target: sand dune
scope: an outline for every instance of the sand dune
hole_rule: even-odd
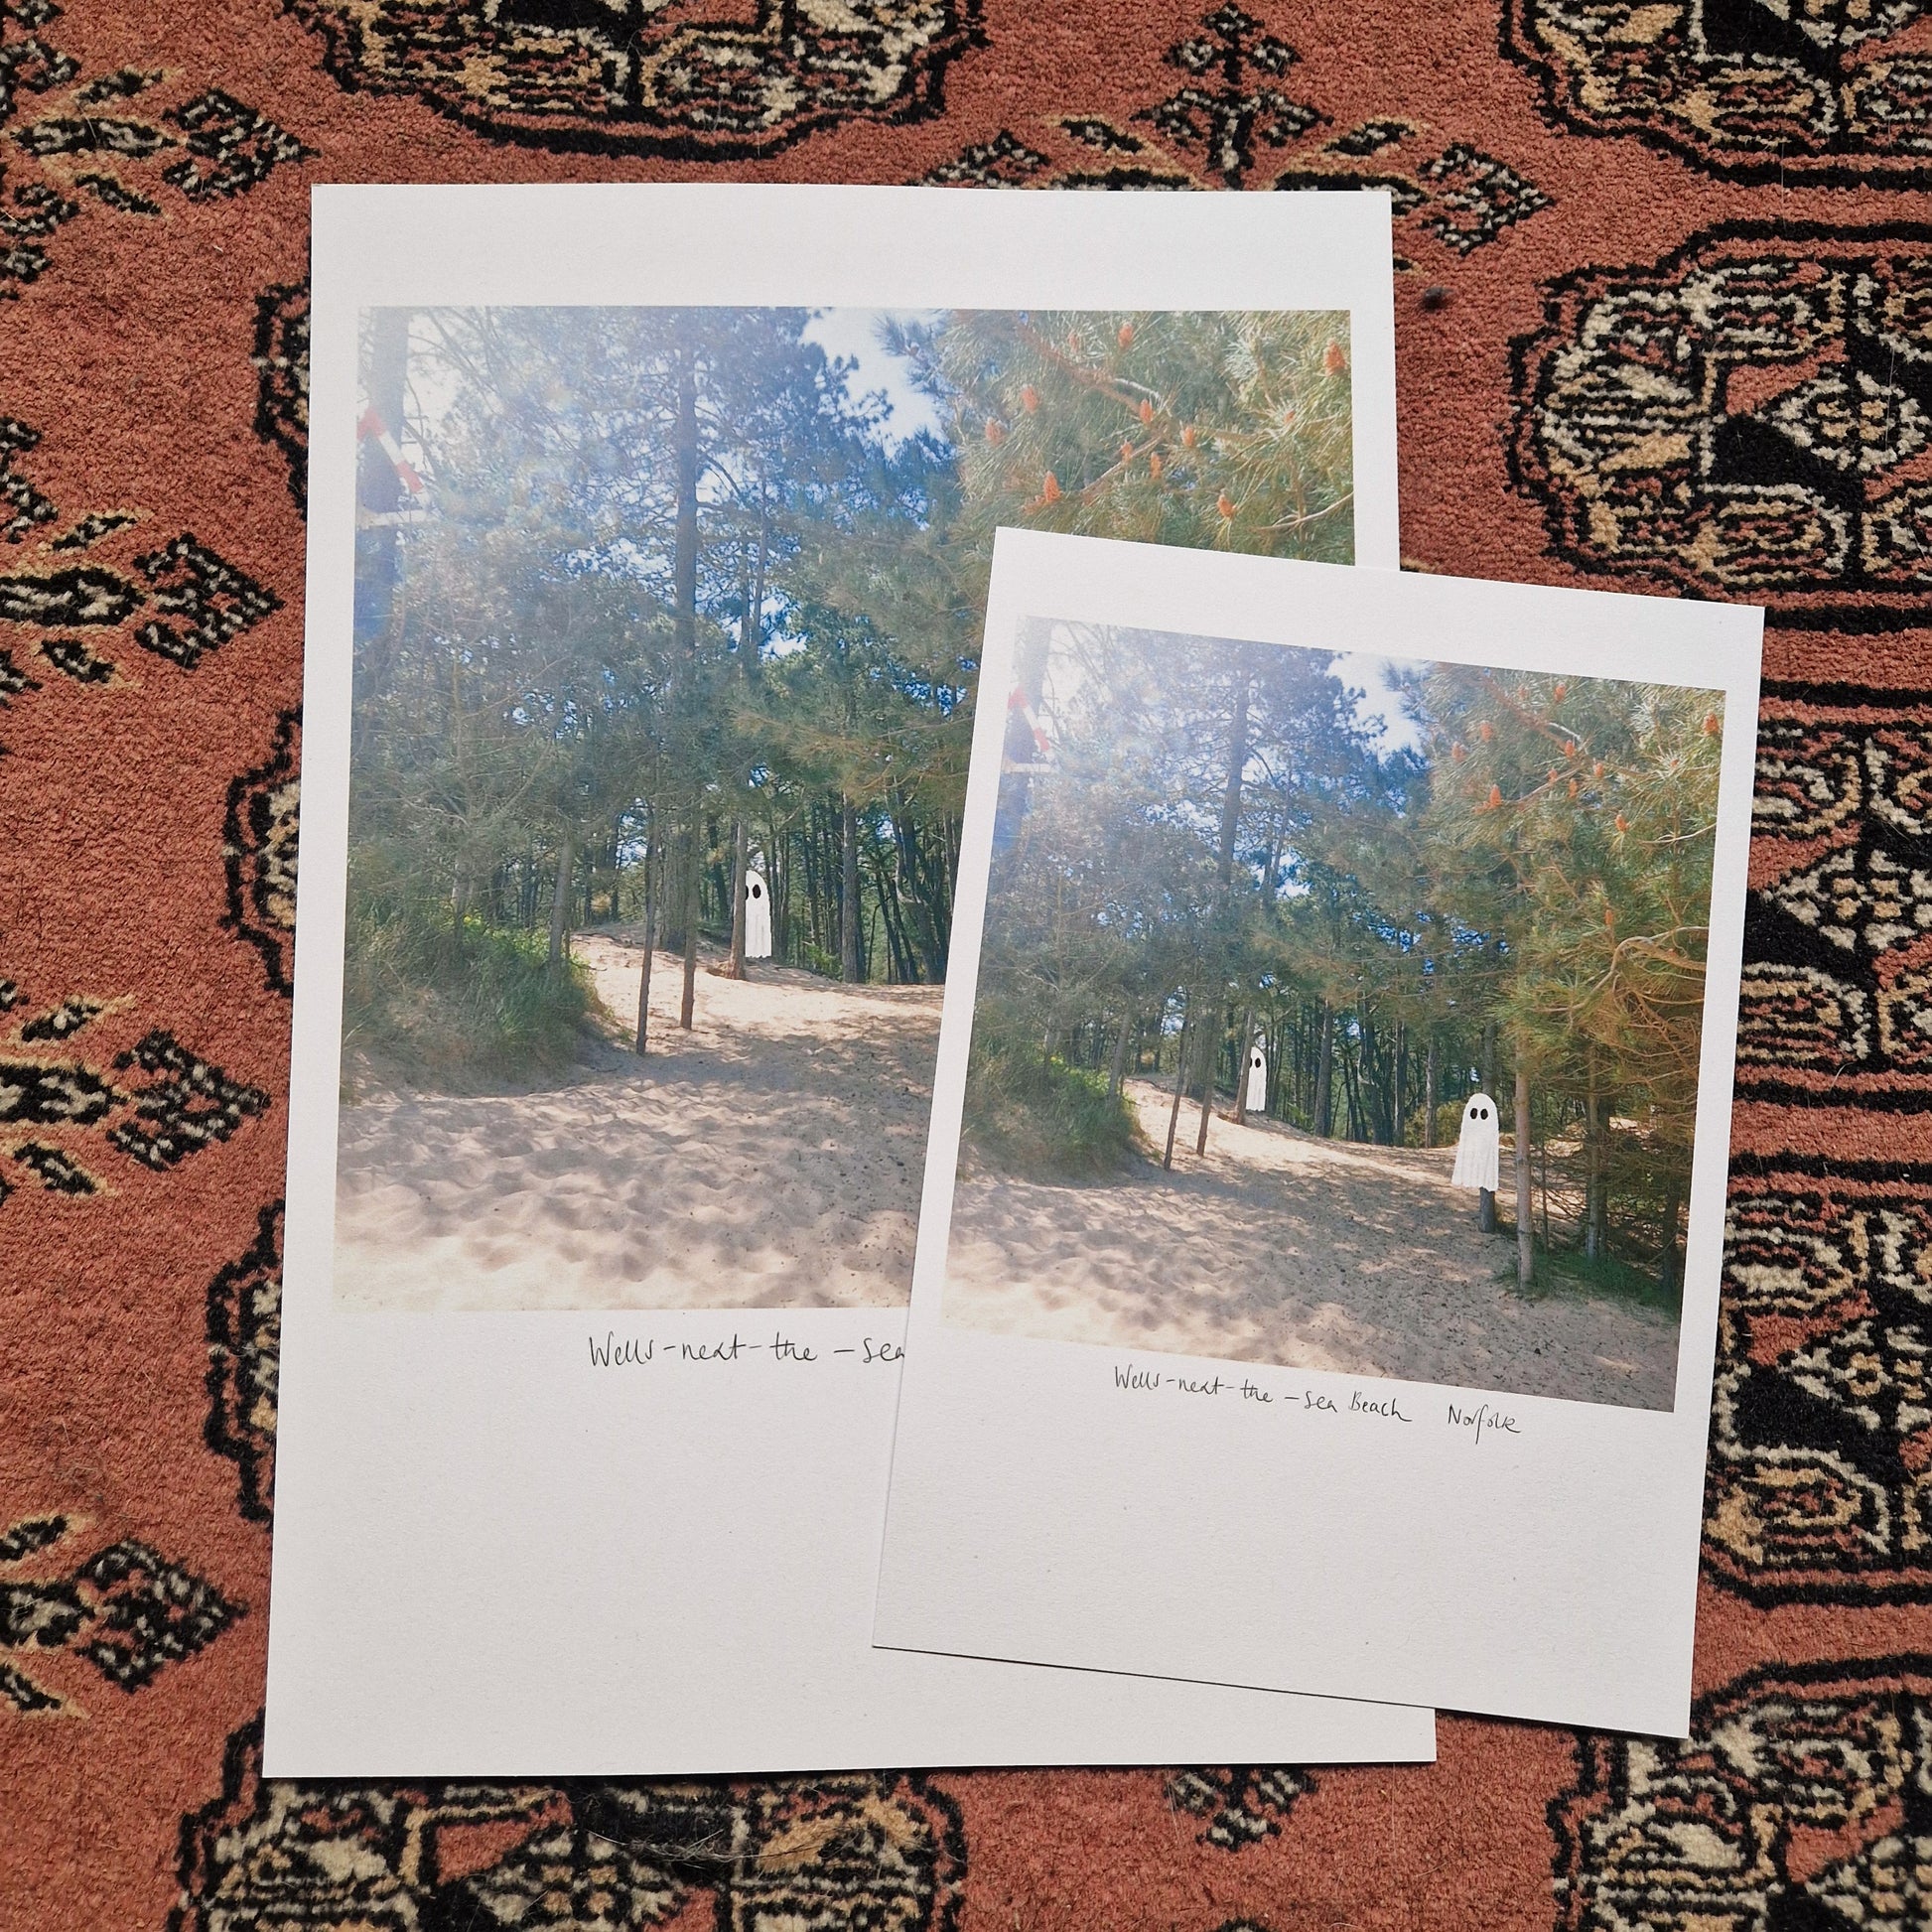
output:
[[[1192,1157],[1193,1108],[1189,1106],[1173,1175],[1148,1165],[1109,1184],[1064,1185],[979,1173],[962,1178],[955,1197],[944,1306],[948,1321],[1004,1332],[1663,1409],[1673,1403],[1678,1323],[1662,1313],[1568,1291],[1526,1300],[1513,1288],[1514,1241],[1476,1232],[1471,1194],[1449,1187],[1451,1151],[1393,1150],[1322,1141],[1273,1123],[1213,1122],[1206,1160]],[[1129,1086],[1149,1142],[1165,1141],[1170,1097],[1144,1081]]]
[[[909,1295],[941,990],[840,986],[794,970],[758,963],[745,983],[700,971],[693,1032],[677,1029],[678,961],[660,952],[653,967],[651,1052],[643,1062],[613,1046],[564,1084],[543,1091],[459,1097],[408,1093],[376,1094],[341,1111],[335,1291],[344,1307],[388,1310],[897,1306]],[[634,1017],[641,952],[607,936],[582,934],[574,943],[613,1013]]]
[[[563,1083],[540,1091],[464,1096],[375,1091],[340,1116],[336,1289],[344,1307],[389,1310],[901,1306],[909,1294],[941,990],[843,986],[795,970],[757,964],[748,983],[700,972],[694,1031],[677,1029],[678,962],[660,953],[652,978],[652,1052],[642,1063],[614,1045]],[[1273,1123],[1213,1123],[1206,1160],[1191,1156],[1192,1108],[1172,1176],[1144,1163],[1116,1181],[1075,1185],[969,1171],[957,1186],[944,1307],[949,1321],[1006,1332],[1660,1408],[1672,1402],[1678,1325],[1663,1314],[1568,1292],[1526,1301],[1512,1289],[1513,1244],[1475,1232],[1471,1196],[1448,1186],[1450,1153],[1379,1149],[1317,1140]],[[613,937],[582,934],[575,943],[613,1014],[634,1015],[640,952]],[[1165,1138],[1168,1097],[1148,1082],[1129,1085],[1150,1143]]]

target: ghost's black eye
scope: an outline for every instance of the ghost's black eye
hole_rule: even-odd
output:
[[[1477,1118],[1485,1120],[1488,1118],[1488,1109],[1479,1109]]]

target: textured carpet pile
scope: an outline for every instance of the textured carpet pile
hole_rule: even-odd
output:
[[[1038,1928],[1902,1928],[1932,1921],[1932,19],[1917,0],[1473,0],[1444,4],[834,0],[0,0],[0,1928],[852,1927],[1026,1932]],[[1692,1741],[1660,1744],[1446,1717],[1433,1768],[878,1775],[697,1783],[294,1786],[257,1773],[274,1458],[282,1174],[299,764],[308,190],[318,180],[728,177],[1221,191],[1379,182],[1395,194],[1405,555],[1421,568],[1764,602],[1770,622]],[[501,1587],[541,1602],[546,1581],[509,1565]]]

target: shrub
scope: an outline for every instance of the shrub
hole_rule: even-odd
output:
[[[567,1065],[577,1057],[597,1003],[587,969],[575,961],[551,969],[544,936],[487,927],[474,917],[455,923],[446,909],[351,897],[344,995],[345,1048],[360,1048],[393,1061],[409,1076],[434,1084],[462,1086],[496,1080],[514,1080]]]
[[[963,1130],[975,1150],[988,1162],[1010,1172],[1089,1176],[1117,1170],[1135,1151],[1137,1131],[1133,1110],[1123,1095],[1109,1093],[1106,1075],[1043,1056],[1035,1038],[1022,1035],[992,1004],[983,1001],[976,1016],[966,1088]]]

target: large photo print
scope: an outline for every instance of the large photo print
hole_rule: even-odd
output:
[[[1022,628],[1003,751],[942,1308],[948,1322],[1008,1333],[1662,1410],[1673,1404],[1705,993],[1724,697],[1706,689],[1037,621]]]
[[[338,1305],[377,1310],[896,1306],[909,1291],[993,529],[1000,524],[1349,563],[1354,555],[1350,321],[1344,312],[955,312],[744,308],[368,309],[360,320],[354,669],[335,1252]],[[1052,1081],[1070,1042],[1104,1016],[1068,1014],[1042,1059]],[[1161,1045],[1140,1029],[1129,1094],[1160,1078]]]

